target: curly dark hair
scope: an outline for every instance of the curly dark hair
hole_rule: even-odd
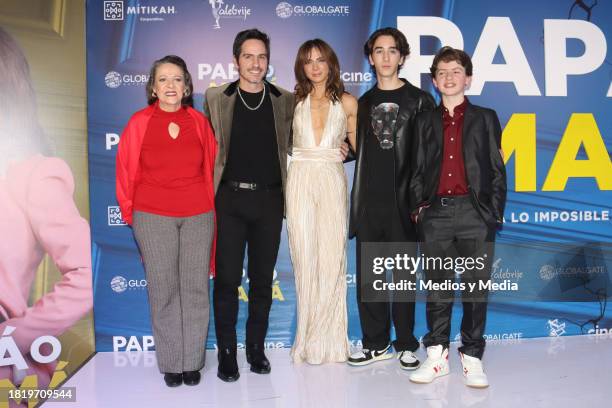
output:
[[[472,76],[473,71],[473,67],[471,59],[469,55],[465,51],[453,48],[449,46],[443,46],[438,52],[435,56],[433,60],[432,65],[430,68],[430,73],[432,77],[435,77],[437,67],[440,62],[447,62],[455,61],[464,67],[467,77]]]

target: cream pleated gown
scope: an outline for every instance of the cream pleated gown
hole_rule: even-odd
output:
[[[292,157],[288,172],[286,199],[286,212],[289,241],[296,286],[297,308],[297,331],[291,353],[294,363],[305,361],[312,364],[346,361],[349,351],[347,333],[346,276],[347,208],[347,180],[340,154],[340,147],[346,136],[346,118],[341,103],[331,103],[319,147],[316,143],[311,121],[310,100],[310,96],[296,105],[293,122],[293,144]]]

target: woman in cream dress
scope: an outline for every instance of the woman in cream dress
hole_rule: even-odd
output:
[[[341,147],[347,135],[354,149],[357,105],[356,99],[344,91],[337,57],[329,45],[319,39],[306,41],[299,49],[295,64],[296,86],[296,105],[293,123],[293,152],[288,174],[286,197],[287,222],[291,255],[296,285],[297,307],[297,331],[291,354],[295,363],[305,361],[312,364],[346,361],[349,351],[347,334],[346,278],[347,207],[347,182],[342,161]]]

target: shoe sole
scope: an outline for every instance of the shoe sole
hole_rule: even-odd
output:
[[[258,374],[269,374],[271,371],[271,369],[259,370],[256,369],[251,366],[250,369],[250,371]]]
[[[394,355],[393,353],[386,353],[376,357],[372,358],[372,359],[361,362],[355,362],[347,361],[348,364],[352,366],[362,366],[371,364],[378,361],[382,361],[386,360],[391,359],[395,356]]]
[[[217,377],[223,381],[226,382],[233,382],[237,381],[240,377],[240,376],[239,372],[235,377],[228,377],[224,376],[219,373],[217,373]]]
[[[182,383],[175,383],[177,384],[171,383],[173,384],[166,383],[166,386],[171,388],[175,388],[180,386],[184,383],[180,382]]]
[[[480,389],[488,388],[489,386],[489,384],[483,385],[470,385],[466,384],[466,386],[471,388]]]
[[[431,381],[427,381],[415,380],[411,378],[410,377],[409,381],[417,384],[428,384],[432,382],[436,379],[447,375],[451,373],[449,372],[441,374],[435,376]]]
[[[417,362],[416,365],[412,366],[405,366],[400,363],[400,368],[407,371],[413,371],[417,369],[420,365],[420,362]]]

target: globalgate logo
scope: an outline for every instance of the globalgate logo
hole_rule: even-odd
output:
[[[321,5],[317,4],[297,5],[293,5],[287,2],[280,2],[276,7],[276,13],[279,18],[286,19],[292,17],[322,17],[326,16],[333,17],[347,17],[350,13],[350,7],[347,5]]]
[[[564,277],[576,277],[578,276],[583,277],[586,275],[606,274],[606,267],[602,265],[588,266],[574,266],[556,267],[549,264],[541,266],[539,273],[542,280],[548,281],[557,276]]]
[[[129,279],[129,280],[122,276],[119,275],[112,278],[110,284],[113,291],[117,293],[122,293],[127,290],[131,290],[144,289],[147,287],[147,283],[146,279],[142,279],[138,280],[134,279]]]
[[[118,88],[123,85],[124,86],[141,86],[147,83],[149,76],[148,74],[122,74],[116,71],[109,71],[105,76],[104,80],[107,87],[114,89]]]

